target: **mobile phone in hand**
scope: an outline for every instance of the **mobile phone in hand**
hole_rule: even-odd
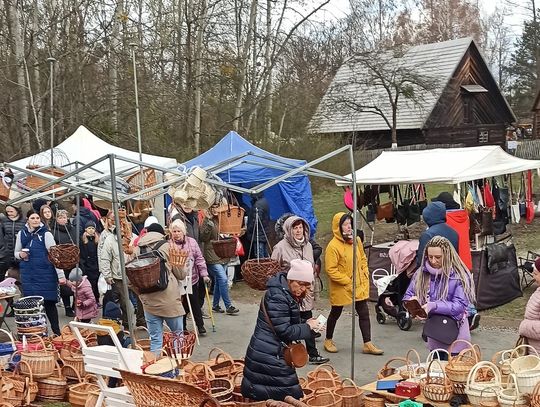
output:
[[[324,315],[320,314],[317,318],[317,322],[318,322],[320,327],[314,332],[320,332],[320,331],[325,324],[326,324],[327,320],[327,319]]]

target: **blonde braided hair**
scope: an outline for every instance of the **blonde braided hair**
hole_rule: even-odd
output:
[[[427,258],[428,247],[437,247],[441,249],[442,255],[442,264],[441,268],[442,272],[435,279],[441,279],[441,284],[439,284],[439,291],[436,298],[430,300],[446,300],[448,296],[449,281],[453,272],[453,278],[459,279],[464,291],[466,297],[470,303],[474,303],[475,299],[474,284],[472,275],[457,253],[450,241],[446,238],[441,236],[434,236],[427,244],[422,255],[421,269],[415,274],[415,287],[416,295],[421,303],[427,303],[430,284],[430,274],[423,271],[423,266]]]

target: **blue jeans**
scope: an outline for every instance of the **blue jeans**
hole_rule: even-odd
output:
[[[220,299],[222,298],[226,309],[227,308],[232,305],[229,295],[228,282],[227,274],[226,265],[220,264],[208,264],[208,270],[212,275],[214,279],[213,304],[214,308],[218,307],[220,303]]]
[[[163,346],[163,322],[165,321],[167,325],[172,332],[183,332],[183,320],[182,316],[174,317],[160,317],[149,313],[145,311],[144,313],[146,318],[147,328],[149,332],[151,342],[150,345],[150,351],[158,355],[160,354]]]

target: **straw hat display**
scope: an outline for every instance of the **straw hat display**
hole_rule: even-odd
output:
[[[175,203],[184,205],[193,209],[208,209],[217,202],[222,195],[214,186],[206,182],[209,175],[203,168],[197,167],[193,167],[188,174],[186,180],[182,183],[175,185],[171,185],[168,191]]]

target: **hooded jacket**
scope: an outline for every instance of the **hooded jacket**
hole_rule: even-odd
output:
[[[81,281],[78,285],[68,280],[67,284],[72,290],[75,294],[77,303],[80,302],[80,305],[76,305],[76,309],[75,310],[76,316],[79,320],[86,319],[92,319],[98,317],[98,309],[95,297],[93,292],[92,287],[87,277],[83,276]]]
[[[419,239],[419,245],[417,255],[417,266],[420,267],[425,247],[432,237],[441,236],[447,238],[452,244],[456,251],[458,251],[458,243],[459,241],[457,232],[446,224],[446,208],[444,203],[440,202],[432,202],[427,205],[422,214],[424,222],[428,225],[428,229],[422,233]]]
[[[329,279],[329,283],[330,301],[332,306],[344,306],[352,304],[353,248],[352,242],[346,242],[341,232],[341,224],[350,216],[343,212],[340,212],[334,215],[332,222],[333,237],[327,246],[325,254],[325,269]],[[369,296],[369,273],[367,259],[360,238],[356,237],[357,241],[356,282],[355,301],[366,300]]]
[[[291,260],[296,259],[306,260],[315,265],[313,248],[309,240],[310,230],[308,223],[300,217],[296,216],[291,216],[283,223],[284,238],[275,245],[272,253],[271,258],[279,262],[281,266],[281,271],[289,271]],[[295,240],[292,234],[292,225],[299,220],[303,222],[304,237],[302,243]],[[301,306],[301,311],[307,311],[312,310],[314,301],[313,292],[313,285],[312,289],[305,298]]]
[[[448,294],[446,298],[438,298],[440,290],[442,279],[438,277],[440,271],[429,266],[427,261],[422,268],[418,269],[412,278],[403,300],[408,300],[413,297],[417,296],[416,287],[416,283],[417,273],[430,273],[430,283],[428,292],[429,300],[433,306],[429,314],[437,314],[449,316],[461,323],[457,339],[462,339],[470,341],[470,334],[469,325],[466,317],[466,313],[469,303],[464,291],[462,283],[458,275],[451,271],[448,283]],[[428,348],[431,350],[439,348],[448,349],[448,345],[438,342],[431,338],[428,338]],[[451,349],[453,353],[459,352],[468,346],[465,344],[459,343]],[[421,299],[417,299],[423,305],[425,302]]]
[[[81,206],[78,211],[78,213],[74,214],[73,223],[73,227],[75,231],[77,227],[77,223],[79,223],[79,234],[82,235],[85,230],[85,226],[90,220],[96,224],[96,230],[100,233],[103,229],[102,224],[93,212],[93,211],[84,206]],[[84,201],[83,204],[84,205]]]
[[[298,399],[304,396],[295,369],[287,365],[283,357],[283,343],[307,339],[311,337],[311,328],[305,323],[301,323],[299,306],[289,290],[286,273],[278,273],[277,275],[269,279],[264,297],[266,311],[276,333],[272,329],[260,307],[255,328],[246,352],[241,391],[243,396],[255,400],[260,401],[269,399],[282,400],[288,395]]]
[[[10,266],[15,266],[19,263],[15,258],[14,254],[15,246],[16,241],[18,232],[23,229],[26,223],[26,220],[22,213],[21,209],[17,207],[13,207],[17,210],[18,216],[17,220],[13,220],[6,216],[1,222],[4,234],[4,238],[6,255],[10,262]]]
[[[538,288],[531,296],[527,303],[525,311],[524,320],[520,323],[518,333],[528,339],[528,344],[533,347],[538,351],[540,351],[540,288]]]
[[[160,254],[166,259],[166,265],[169,272],[169,280],[166,290],[145,294],[138,294],[143,305],[145,312],[164,318],[171,318],[183,316],[185,313],[182,304],[178,279],[183,280],[186,276],[186,270],[182,269],[171,268],[168,262],[169,242],[162,245],[159,249]],[[140,239],[139,244],[135,250],[133,257],[140,255],[147,247],[150,251],[159,242],[166,237],[158,232],[149,232]]]

